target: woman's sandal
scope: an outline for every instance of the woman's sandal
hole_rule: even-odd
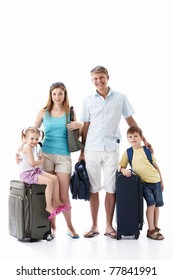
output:
[[[80,238],[78,234],[73,232],[69,232],[66,234],[72,238],[72,239],[76,239]]]
[[[154,229],[150,231],[148,229],[147,233],[147,237],[154,240],[163,240],[164,238],[164,237],[160,232],[159,234],[158,230]]]

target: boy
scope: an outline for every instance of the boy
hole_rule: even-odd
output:
[[[145,201],[146,199],[147,207],[146,214],[148,225],[147,237],[156,240],[163,240],[164,236],[160,232],[158,225],[159,215],[159,207],[164,205],[163,201],[162,192],[164,188],[161,174],[158,166],[156,163],[156,159],[152,153],[152,163],[149,161],[141,144],[143,138],[142,131],[139,127],[135,126],[131,126],[127,131],[127,141],[131,144],[133,151],[132,168],[135,173],[140,177],[143,188],[143,194]],[[126,169],[129,162],[127,151],[125,151],[121,159],[119,164],[120,166],[120,170],[124,176],[131,177],[131,171]]]

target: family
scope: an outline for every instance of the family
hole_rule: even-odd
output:
[[[164,238],[158,225],[159,219],[159,207],[164,206],[162,194],[164,188],[161,173],[157,164],[151,144],[147,141],[133,116],[135,112],[127,97],[123,94],[112,89],[108,86],[109,78],[108,70],[105,67],[98,65],[90,71],[92,83],[95,87],[95,91],[83,100],[80,121],[77,121],[75,111],[74,114],[74,121],[70,121],[68,92],[66,86],[61,82],[53,83],[50,87],[48,99],[46,104],[37,114],[33,127],[28,127],[22,131],[22,144],[17,153],[16,158],[19,168],[19,175],[22,181],[31,183],[46,184],[46,209],[49,213],[48,219],[50,219],[51,223],[52,232],[56,233],[56,215],[62,212],[64,216],[67,226],[67,233],[70,237],[75,239],[80,237],[75,228],[72,222],[71,215],[71,206],[69,196],[69,185],[72,169],[72,163],[68,145],[67,130],[79,129],[79,134],[82,138],[84,146],[79,155],[79,160],[83,159],[85,160],[89,178],[91,184],[90,195],[90,207],[92,223],[90,228],[82,235],[86,238],[92,238],[99,235],[98,221],[99,201],[99,193],[103,188],[105,192],[105,206],[106,222],[104,235],[111,238],[116,238],[116,230],[113,226],[113,218],[116,200],[115,179],[116,181],[116,170],[119,169],[124,176],[131,176],[127,168],[128,160],[126,150],[123,155],[120,161],[119,156],[119,146],[121,142],[121,136],[119,128],[121,117],[125,119],[129,128],[127,131],[127,139],[133,150],[133,169],[136,174],[140,176],[143,186],[143,194],[147,206],[146,215],[148,226],[147,237],[154,240],[163,240]],[[147,162],[146,156],[143,150],[142,142],[152,153],[153,166]],[[40,141],[42,141],[42,152],[35,160],[34,151]],[[41,129],[43,125],[43,132]]]

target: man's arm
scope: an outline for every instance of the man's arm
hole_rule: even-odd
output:
[[[88,131],[88,130],[90,123],[91,122],[85,122],[83,123],[82,132],[82,142],[84,145],[85,146],[86,139]],[[81,149],[80,158],[79,156],[80,161],[82,159],[84,159],[84,147],[82,151]]]

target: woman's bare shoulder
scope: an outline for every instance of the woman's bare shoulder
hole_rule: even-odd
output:
[[[47,110],[43,108],[38,112],[38,115],[41,117],[43,117]]]

